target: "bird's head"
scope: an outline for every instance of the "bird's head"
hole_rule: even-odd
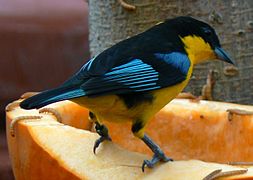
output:
[[[232,60],[226,52],[222,49],[217,35],[215,31],[211,26],[204,22],[195,19],[191,17],[177,17],[166,22],[170,27],[177,35],[181,40],[185,50],[193,63],[195,64],[203,62],[207,60],[216,59],[218,59],[224,61],[228,63],[234,64]]]

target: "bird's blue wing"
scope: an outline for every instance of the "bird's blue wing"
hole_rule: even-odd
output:
[[[186,54],[175,52],[171,53],[164,54],[158,53],[152,54],[152,55],[139,58],[134,58],[130,61],[124,64],[111,68],[111,70],[102,75],[98,76],[91,77],[81,85],[81,89],[85,92],[85,95],[92,96],[96,96],[108,94],[124,94],[136,92],[141,92],[153,90],[174,85],[179,83],[185,80],[190,66],[190,62]]]

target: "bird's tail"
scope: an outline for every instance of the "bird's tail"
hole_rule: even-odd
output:
[[[24,109],[32,109],[37,108],[37,109],[52,103],[60,101],[74,98],[82,96],[86,95],[85,94],[85,92],[81,89],[77,87],[68,87],[65,86],[57,88],[56,89],[48,90],[33,96],[25,100],[20,103],[20,107]]]

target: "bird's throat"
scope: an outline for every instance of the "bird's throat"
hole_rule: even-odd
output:
[[[197,64],[206,61],[206,60],[215,59],[216,57],[214,52],[210,45],[201,38],[201,37],[193,35],[188,35],[190,36],[181,37],[181,39],[184,45],[184,47],[187,53],[190,60],[193,64]]]

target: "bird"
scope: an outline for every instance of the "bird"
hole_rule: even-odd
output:
[[[94,121],[96,132],[101,136],[95,141],[93,151],[95,153],[100,144],[106,140],[111,140],[108,129],[103,123],[104,121],[117,122],[125,122],[130,121],[132,124],[132,133],[149,147],[153,153],[152,159],[143,161],[142,168],[143,172],[145,167],[152,168],[159,162],[173,161],[173,159],[165,155],[161,148],[145,133],[145,128],[151,118],[160,110],[180,93],[187,85],[191,77],[194,65],[204,62],[208,60],[212,61],[217,59],[227,63],[234,64],[227,52],[221,47],[218,36],[213,28],[205,22],[189,16],[181,16],[179,17],[167,19],[143,32],[119,42],[92,58],[86,63],[72,76],[61,85],[54,89],[44,91],[21,102],[20,107],[24,109],[37,109],[58,101],[69,100],[89,109],[89,118]]]

